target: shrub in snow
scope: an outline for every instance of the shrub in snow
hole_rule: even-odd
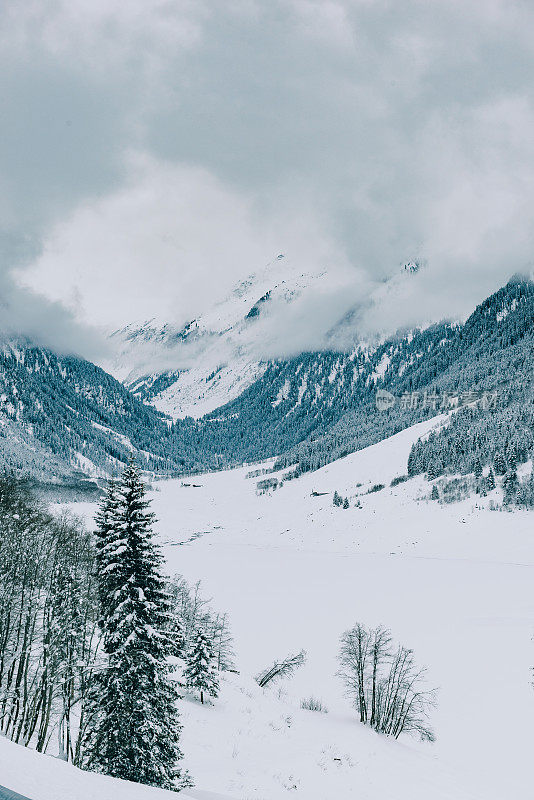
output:
[[[441,492],[440,498],[440,502],[447,504],[459,502],[467,498],[471,493],[475,491],[475,480],[469,476],[464,477],[456,477],[449,479],[444,478],[439,481],[439,488]]]
[[[380,491],[385,488],[385,484],[375,484],[368,490],[368,494],[373,493]]]
[[[392,479],[392,480],[389,486],[394,487],[410,479],[408,475],[401,475]]]
[[[306,698],[301,701],[301,708],[306,710],[323,713],[328,713],[328,710],[321,700],[317,699],[312,696],[308,697],[310,698]]]
[[[414,662],[413,651],[402,646],[393,646],[391,632],[384,628],[368,629],[358,623],[351,629],[345,632],[341,639],[340,661],[341,667],[339,673],[345,685],[348,696],[353,700],[361,722],[372,727],[377,731],[397,738],[403,733],[417,733],[422,740],[434,741],[435,736],[428,722],[428,711],[435,703],[435,692],[425,688],[425,669],[418,668]]]
[[[283,482],[281,482],[275,477],[264,479],[257,483],[257,493],[264,494],[270,490],[275,490],[281,486]]]

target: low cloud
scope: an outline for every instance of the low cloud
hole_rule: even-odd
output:
[[[534,200],[534,89],[532,84],[534,8],[523,2],[438,0],[434,3],[355,0],[292,0],[216,2],[66,2],[41,0],[30,4],[4,3],[0,40],[0,66],[6,82],[0,145],[0,207],[3,223],[0,269],[21,323],[27,319],[23,306],[38,301],[14,289],[11,278],[70,311],[65,318],[106,329],[155,316],[178,325],[210,308],[238,280],[268,262],[280,251],[289,253],[296,271],[329,269],[333,281],[320,292],[311,289],[267,337],[269,351],[318,347],[337,318],[358,305],[362,336],[467,313],[515,272],[530,269],[534,245],[530,213]],[[414,278],[392,292],[390,280],[411,260],[426,265]],[[46,328],[50,323],[44,311],[30,315]]]
[[[36,345],[49,348],[60,354],[70,354],[81,355],[95,361],[103,360],[111,353],[108,340],[92,326],[84,325],[69,312],[62,303],[49,301],[32,291],[15,285],[8,274],[0,275],[0,338],[17,339],[21,337]]]
[[[61,301],[80,319],[109,330],[153,318],[179,327],[223,299],[238,281],[259,270],[281,251],[290,257],[294,269],[316,272],[332,267],[333,275],[343,266],[347,269],[343,253],[325,234],[324,227],[303,198],[296,209],[282,200],[275,209],[261,208],[252,197],[224,185],[205,170],[157,161],[144,154],[129,155],[128,181],[122,189],[101,199],[81,205],[65,220],[55,226],[46,240],[41,254],[31,265],[17,273],[19,281],[57,302]]]

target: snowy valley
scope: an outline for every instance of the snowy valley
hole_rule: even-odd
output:
[[[142,328],[141,340],[156,361],[177,355],[172,341],[189,337],[199,363],[181,372],[143,374],[123,371],[124,384],[90,362],[51,353],[24,342],[6,342],[2,353],[4,406],[0,417],[4,465],[17,474],[31,474],[51,511],[42,562],[48,564],[50,543],[65,530],[77,546],[61,555],[67,571],[93,558],[84,530],[95,531],[95,514],[111,501],[109,478],[127,474],[133,460],[143,469],[165,574],[199,587],[216,616],[199,617],[204,635],[232,637],[235,656],[217,670],[215,697],[204,705],[186,681],[195,645],[180,638],[177,673],[183,766],[194,782],[181,796],[202,800],[282,800],[293,795],[310,800],[427,800],[486,800],[528,797],[529,721],[534,710],[531,669],[533,661],[532,508],[534,504],[532,376],[534,283],[519,276],[478,306],[464,325],[444,323],[346,351],[328,350],[267,361],[251,360],[257,323],[272,296],[250,305],[261,288],[253,281],[189,334]],[[340,638],[357,624],[374,631],[383,625],[425,672],[423,691],[434,692],[427,717],[437,741],[419,741],[416,735],[383,736],[362,723],[340,675]],[[46,751],[46,756],[0,738],[1,784],[31,800],[81,800],[127,796],[145,800],[171,794],[79,770],[55,757],[65,746],[65,721],[78,702],[72,694],[58,723],[13,693],[14,672],[4,669],[5,733]],[[33,564],[32,542],[9,501],[11,477],[0,484],[0,504],[14,586],[28,573],[16,569],[20,535]],[[272,664],[303,651],[304,662],[293,675],[261,689],[256,678]],[[37,641],[27,664],[15,637],[10,652],[21,673],[44,681],[48,670]],[[81,641],[95,629],[90,571],[87,593],[75,582],[88,616]],[[25,613],[32,620],[46,620],[47,601],[27,602]],[[122,358],[136,362],[139,332],[127,334]],[[56,592],[54,567],[44,567],[45,595]],[[281,283],[273,301],[291,304],[297,296]],[[1,624],[14,636],[7,589]],[[224,352],[228,367],[209,378],[208,372]],[[83,666],[69,662],[84,693]],[[44,733],[36,740],[31,720],[40,718]],[[63,688],[47,702],[56,715]],[[82,764],[76,749],[86,747],[80,738],[69,760]],[[116,525],[120,552],[125,522]],[[100,515],[99,536],[107,530]],[[247,348],[235,344],[248,335]]]
[[[534,680],[534,3],[523,0],[242,0],[218,3],[193,0],[8,0],[0,4],[2,107],[0,155],[0,800],[532,800]]]
[[[429,500],[430,484],[420,476],[390,488],[391,479],[404,473],[411,443],[444,420],[438,417],[290,483],[272,493],[258,494],[249,468],[195,476],[195,487],[182,480],[156,482],[151,495],[169,573],[178,572],[193,584],[198,580],[216,608],[229,614],[240,675],[226,674],[221,696],[208,708],[188,699],[182,704],[185,759],[199,789],[238,799],[279,800],[293,794],[314,800],[354,798],[474,798],[528,797],[529,718],[534,707],[530,677],[532,657],[532,524],[530,512],[490,511],[490,502],[499,500],[499,489],[490,496],[444,506]],[[438,690],[438,708],[431,714],[437,737],[436,744],[420,744],[410,736],[391,742],[360,725],[336,675],[340,634],[358,620],[370,625],[384,623],[428,667],[429,679]],[[269,662],[304,648],[308,660],[293,678],[262,692],[252,679]],[[507,708],[523,708],[520,721],[501,716],[495,698],[507,697]],[[312,696],[319,698],[329,711],[325,714],[300,709],[302,699]],[[348,510],[331,505],[335,489],[350,499]],[[95,506],[75,504],[72,508],[90,520]],[[373,484],[386,484],[382,491],[367,493]]]

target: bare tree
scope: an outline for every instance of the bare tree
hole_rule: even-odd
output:
[[[189,650],[199,630],[204,631],[211,643],[219,671],[235,671],[233,642],[227,614],[222,615],[214,612],[209,601],[202,597],[200,581],[191,587],[182,576],[176,575],[169,583],[169,592],[171,600],[171,609],[179,630],[177,637],[177,655],[184,656]]]
[[[276,662],[270,667],[261,672],[255,679],[259,686],[263,688],[272,682],[283,678],[287,678],[292,676],[296,670],[304,664],[306,659],[306,653],[303,649],[298,654],[287,657],[280,662]]]
[[[340,660],[341,668],[338,674],[343,679],[348,696],[353,700],[361,722],[370,726],[379,732],[397,738],[403,733],[417,733],[422,740],[434,741],[435,736],[428,722],[428,712],[435,703],[435,691],[425,688],[426,670],[416,666],[412,650],[399,646],[393,649],[391,632],[381,626],[375,629],[368,629],[359,623],[343,634],[341,641]]]
[[[0,546],[2,553],[0,564],[0,732],[16,742],[33,745],[42,752],[46,749],[54,731],[58,733],[60,752],[66,758],[74,761],[87,673],[92,667],[98,644],[97,618],[93,587],[93,552],[90,536],[80,521],[69,515],[54,517],[41,507],[19,481],[0,477]]]

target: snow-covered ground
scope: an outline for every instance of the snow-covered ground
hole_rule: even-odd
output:
[[[188,416],[198,419],[236,398],[264,373],[266,365],[247,358],[235,358],[228,364],[214,356],[214,346],[209,354],[212,359],[203,364],[185,369],[168,388],[160,392],[151,402],[160,411],[176,419]]]
[[[379,444],[288,483],[270,495],[259,495],[247,468],[199,476],[184,482],[200,486],[183,486],[181,480],[157,483],[152,496],[170,572],[179,572],[192,582],[200,579],[215,608],[229,613],[241,675],[226,678],[221,698],[210,708],[186,700],[183,705],[184,730],[183,749],[198,788],[245,800],[279,800],[293,794],[309,800],[334,800],[354,797],[375,800],[528,798],[530,793],[531,722],[534,712],[530,667],[533,663],[534,603],[532,562],[533,518],[528,512],[494,512],[471,500],[444,507],[426,500],[430,486],[420,477],[389,489],[390,479],[405,472],[410,444],[438,421],[423,423]],[[357,621],[389,626],[397,641],[414,648],[418,662],[427,665],[432,686],[439,687],[439,706],[432,717],[438,742],[425,746],[407,737],[394,743],[358,724],[336,676],[339,636]],[[307,664],[281,689],[263,693],[251,677],[275,659],[303,648],[308,652]],[[318,696],[329,709],[328,715],[300,710],[301,698]],[[331,506],[334,489],[352,501],[348,510]],[[387,485],[381,492],[365,494],[377,482]],[[76,510],[89,516],[94,509],[78,504]]]
[[[0,797],[2,797],[2,786],[32,800],[170,800],[177,797],[175,793],[143,786],[133,783],[82,771],[61,760],[44,755],[0,737]],[[213,800],[211,795],[193,790],[193,794],[181,793],[179,797],[185,800]]]

